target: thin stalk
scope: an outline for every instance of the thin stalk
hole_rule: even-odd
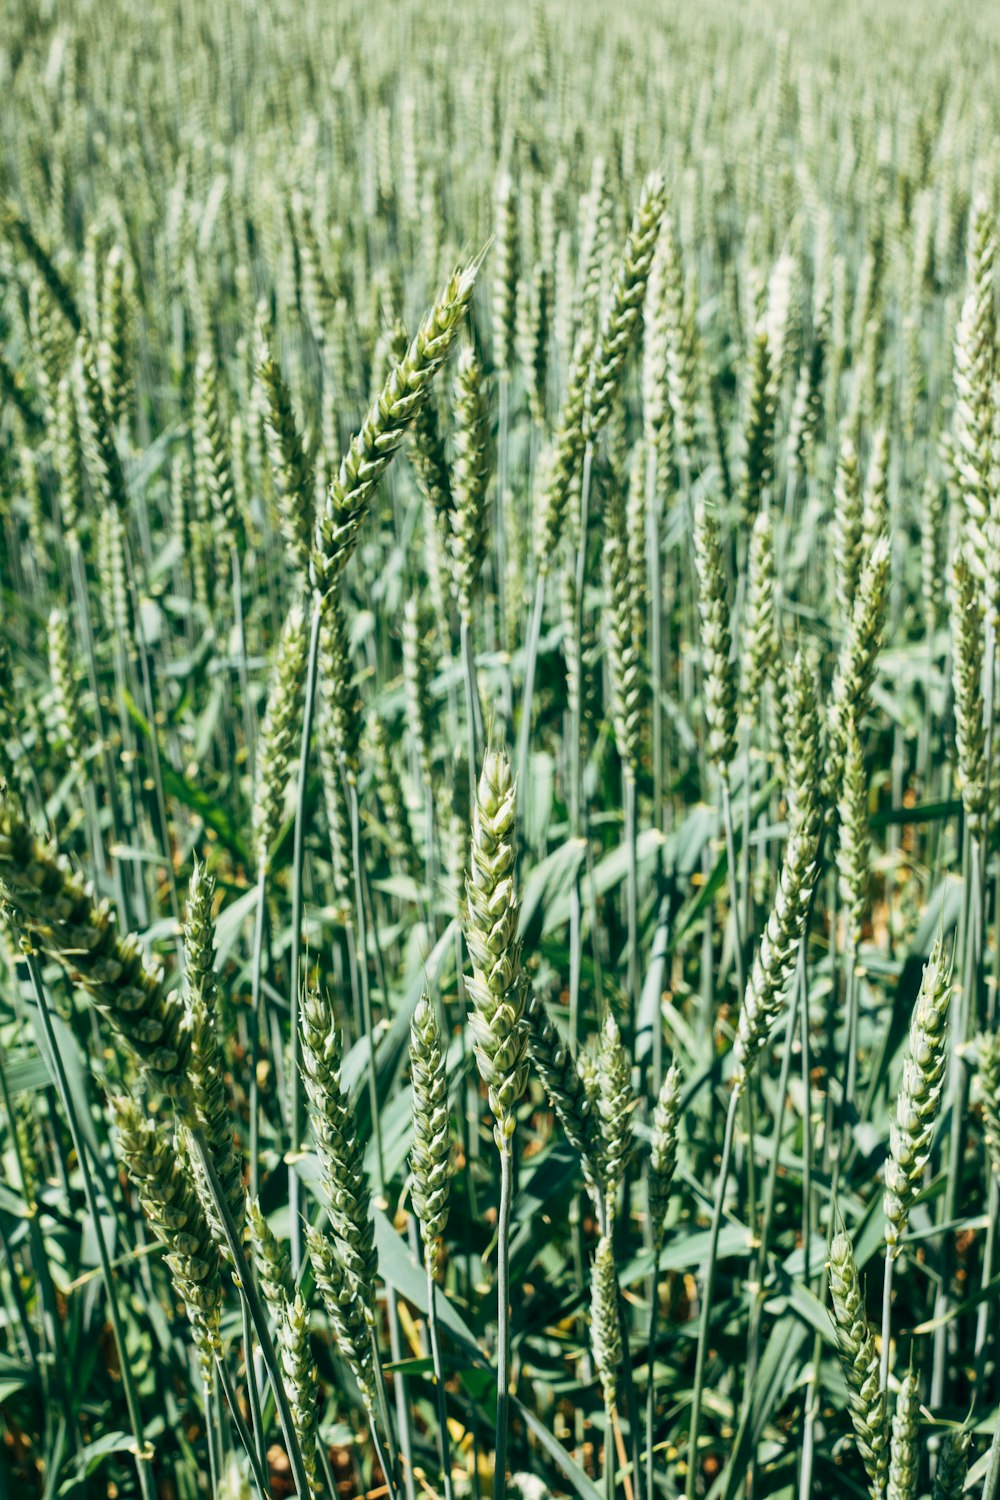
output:
[[[742,1002],[746,985],[743,927],[739,895],[739,876],[736,862],[734,824],[729,776],[727,772],[722,775],[722,814],[727,857],[727,869],[730,892],[730,903],[734,934],[734,963],[738,996]]]
[[[415,1500],[415,1491],[413,1469],[411,1419],[406,1379],[398,1369],[394,1373],[393,1382],[396,1407],[396,1416],[403,1482],[407,1500]],[[386,1290],[387,1308],[387,1318],[390,1336],[390,1350],[393,1362],[398,1365],[403,1359],[397,1305],[394,1290],[390,1287]]]
[[[175,867],[171,852],[171,839],[164,792],[149,653],[143,622],[134,562],[127,533],[123,539],[128,583],[135,627],[137,653],[139,658],[141,687],[148,728],[147,742],[157,811],[162,852],[172,915],[177,925],[178,935],[176,943],[179,958],[182,950],[180,910]]]
[[[759,1355],[763,1290],[767,1269],[767,1257],[775,1205],[777,1176],[792,1060],[792,1043],[798,1020],[799,989],[797,984],[793,989],[782,1050],[777,1095],[777,1111],[774,1123],[774,1136],[764,1192],[763,1213],[757,1248],[754,1295],[750,1308],[745,1383],[745,1404],[749,1403],[756,1374]]]
[[[588,441],[584,456],[580,503],[579,534],[575,570],[574,626],[578,658],[582,659],[583,621],[589,513],[589,496],[593,458],[592,444]],[[571,750],[570,765],[572,784],[571,813],[573,833],[580,834],[583,824],[583,774],[582,713],[583,692],[581,683],[571,715]]]
[[[469,779],[470,787],[470,805],[474,805],[476,784],[485,735],[482,709],[476,675],[475,660],[471,635],[471,622],[463,616],[460,625],[460,644],[463,663]]]
[[[267,1444],[261,1398],[261,1383],[255,1357],[253,1331],[246,1299],[240,1298],[246,1386],[251,1419],[250,1424],[260,1465],[266,1470],[267,1464]]]
[[[654,1247],[654,1252],[650,1291],[650,1310],[647,1347],[646,1437],[645,1452],[646,1500],[654,1500],[655,1493],[653,1467],[654,1430],[655,1420],[655,1376],[656,1330],[658,1311],[658,1289],[662,1239],[662,1234]]]
[[[989,1464],[982,1494],[982,1500],[997,1500],[1000,1495],[1000,1408],[999,1406],[990,1449]]]
[[[290,1105],[289,1131],[291,1155],[297,1154],[301,1144],[301,1091],[299,1077],[299,1032],[300,962],[303,910],[303,875],[306,802],[310,747],[315,710],[322,603],[317,591],[313,600],[294,825],[292,879],[292,913],[290,967],[290,1031],[288,1061]],[[289,1175],[290,1246],[293,1274],[298,1277],[302,1262],[301,1190],[298,1175],[293,1169]]]
[[[376,1180],[380,1193],[384,1193],[385,1168],[375,1062],[374,1030],[368,969],[367,919],[362,879],[362,852],[361,847],[359,802],[356,784],[345,781],[350,816],[355,890],[355,911],[362,1020],[364,1035],[368,1044],[367,1079],[376,1154]]]
[[[270,1500],[270,1488],[256,1453],[252,1437],[246,1425],[228,1368],[223,1358],[219,1355],[217,1362],[220,1380],[233,1421],[247,1456],[261,1500]]]
[[[309,1488],[279,1362],[262,1302],[226,1197],[221,1187],[213,1158],[203,1132],[199,1130],[192,1132],[192,1138],[205,1179],[208,1191],[222,1226],[228,1254],[236,1276],[241,1294],[246,1303],[273,1391],[280,1426],[299,1500],[307,1500]]]
[[[808,982],[806,963],[806,940],[800,947],[797,968],[797,984],[800,992],[801,1046],[801,1070],[803,1089],[802,1139],[803,1163],[802,1190],[803,1194],[802,1223],[803,1274],[804,1285],[809,1286],[811,1267],[813,1191],[812,1180],[813,1135],[810,1029]]]
[[[498,1227],[498,1267],[497,1406],[493,1500],[505,1500],[509,1416],[510,1350],[511,1333],[510,1326],[509,1249],[513,1182],[513,1148],[509,1145],[500,1151],[501,1181]]]
[[[506,604],[506,496],[508,463],[509,397],[509,373],[505,370],[500,373],[499,394],[496,495],[494,511],[495,581],[498,617],[498,631],[501,649],[506,650],[508,643]]]
[[[631,1465],[636,1477],[636,1483],[640,1482],[641,1470],[641,1452],[639,1432],[639,1414],[632,1365],[627,1315],[616,1276],[616,1299],[622,1352],[621,1367],[621,1381],[624,1391],[630,1431]],[[631,1492],[631,1481],[627,1473],[627,1464],[622,1447],[622,1466],[626,1471],[626,1489]]]
[[[441,1354],[436,1299],[437,1288],[433,1276],[430,1258],[425,1256],[426,1264],[428,1307],[428,1327],[437,1405],[439,1453],[444,1500],[452,1500],[453,1493],[450,1468],[450,1442],[447,1424],[447,1403]]]
[[[653,822],[658,831],[663,832],[663,734],[662,693],[663,650],[662,637],[662,563],[660,541],[660,518],[657,497],[657,444],[651,443],[647,451],[646,476],[646,526],[647,578],[650,604],[649,635],[653,789]]]
[[[394,1495],[400,1480],[397,1444],[390,1414],[386,1381],[379,1348],[377,1334],[374,1324],[370,1329],[370,1338],[373,1358],[379,1421],[390,1445],[390,1457],[387,1465],[385,1450],[379,1450],[379,1460],[383,1468],[390,1494]]]
[[[243,709],[244,730],[247,752],[247,763],[251,786],[255,785],[255,761],[257,738],[256,715],[249,685],[243,603],[242,574],[238,550],[233,546],[231,555],[234,610],[238,655],[237,666]]]
[[[891,1247],[886,1246],[884,1269],[881,1336],[880,1387],[883,1393],[887,1393],[888,1388],[891,1323],[891,1292],[895,1257]]]
[[[987,1223],[980,1280],[981,1287],[986,1288],[992,1278],[996,1244],[997,1223],[1000,1218],[1000,1180],[995,1172],[991,1172],[988,1192]],[[989,1335],[993,1297],[982,1301],[978,1312],[974,1351],[977,1374],[974,1391],[980,1391],[983,1386],[983,1369],[989,1342]]]
[[[629,1011],[629,1033],[633,1035],[640,999],[640,975],[638,921],[637,789],[635,778],[630,769],[623,771],[623,792],[625,835],[627,858],[627,987]]]
[[[34,951],[26,947],[23,951],[43,1029],[48,1057],[80,1170],[88,1212],[91,1219],[118,1360],[121,1380],[135,1446],[134,1456],[143,1500],[155,1500],[151,1466],[152,1450],[147,1447],[135,1379],[128,1351],[118,1303],[113,1270],[99,1210],[96,1191],[87,1149],[77,1117],[42,978]]]
[[[843,1094],[841,1134],[845,1138],[849,1122],[849,1114],[855,1103],[857,1083],[857,1059],[858,993],[857,954],[854,940],[849,938],[846,946],[845,957],[845,988],[846,1040],[845,1047],[847,1058],[846,1079]]]
[[[218,1456],[216,1450],[216,1434],[217,1422],[215,1416],[213,1395],[211,1378],[204,1381],[203,1397],[206,1421],[206,1444],[208,1452],[210,1492],[213,1497],[219,1494],[219,1477]]]
[[[725,1194],[731,1159],[736,1117],[741,1091],[734,1087],[729,1100],[722,1153],[718,1172],[700,1314],[694,1386],[690,1417],[687,1475],[684,1500],[693,1500],[696,1493],[698,1443],[714,1286],[714,1280]]]
[[[976,1011],[977,983],[977,914],[980,908],[979,885],[979,839],[968,838],[968,871],[963,908],[964,959],[962,981],[955,998],[956,1016],[952,1031],[951,1068],[949,1083],[949,1103],[951,1115],[946,1182],[942,1208],[942,1223],[951,1224],[958,1216],[969,1083],[968,1071],[962,1056],[962,1045],[970,1040],[972,1020]],[[931,1406],[938,1406],[943,1398],[946,1372],[946,1352],[949,1327],[945,1316],[951,1299],[950,1286],[954,1235],[948,1230],[942,1252],[941,1280],[936,1301],[934,1316],[938,1321],[934,1334],[931,1391]]]
[[[369,1425],[372,1437],[376,1458],[382,1470],[386,1490],[391,1500],[395,1500],[396,1493],[393,1481],[393,1467],[390,1463],[389,1457],[380,1434],[374,1410],[369,1410]]]
[[[535,593],[525,657],[525,667],[517,755],[517,785],[525,787],[530,743],[533,694],[544,609],[546,574],[539,572],[536,582]],[[523,808],[525,799],[521,796],[518,800],[519,808]]]
[[[78,539],[74,535],[70,542],[71,570],[76,601],[79,629],[83,644],[90,691],[92,696],[95,725],[101,748],[111,824],[112,839],[116,845],[121,842],[121,824],[118,804],[116,770],[105,725],[101,701],[83,552]],[[112,863],[117,903],[124,930],[131,928],[129,899],[120,862],[116,858]],[[104,868],[103,857],[95,874]]]
[[[257,892],[251,977],[251,1008],[249,1024],[249,1091],[248,1102],[249,1124],[249,1163],[251,1196],[257,1196],[259,1184],[259,1095],[257,1073],[259,1058],[260,1019],[266,900],[267,869],[265,861],[261,859],[258,871]]]

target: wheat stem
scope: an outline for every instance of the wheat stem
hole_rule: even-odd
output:
[[[213,1154],[201,1129],[191,1131],[191,1137],[210,1197],[222,1229],[228,1255],[257,1338],[274,1395],[280,1425],[296,1489],[298,1500],[308,1500],[310,1491],[281,1370],[263,1306],[228,1202],[220,1183]],[[252,1358],[252,1351],[248,1346],[244,1351],[248,1366]]]
[[[704,1270],[693,1393],[689,1421],[687,1472],[685,1491],[686,1500],[693,1500],[697,1492],[698,1468],[698,1446],[714,1288],[715,1273],[725,1194],[729,1173],[735,1128],[736,1115],[743,1089],[734,1085],[729,1100],[721,1158],[717,1177],[707,1256]]]
[[[293,836],[291,936],[290,953],[290,1020],[288,1074],[290,1099],[289,1114],[289,1143],[292,1156],[298,1153],[301,1143],[301,1092],[299,1080],[299,1002],[303,980],[300,971],[303,911],[304,842],[309,762],[317,693],[318,662],[322,617],[322,596],[314,590],[310,624],[306,671]],[[298,1173],[293,1167],[289,1174],[290,1243],[293,1272],[297,1279],[302,1262],[301,1191]]]

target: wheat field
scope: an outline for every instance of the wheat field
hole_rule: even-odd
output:
[[[989,6],[708,0],[696,6],[332,0],[6,0],[0,52],[0,1500],[544,1500],[1000,1499],[1000,755],[1000,353],[995,266],[1000,195],[1000,60]]]

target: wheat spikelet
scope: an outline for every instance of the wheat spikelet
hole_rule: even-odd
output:
[[[681,1076],[679,1067],[674,1063],[668,1070],[663,1080],[655,1106],[651,1130],[651,1145],[647,1187],[650,1228],[654,1249],[658,1249],[662,1244],[666,1214],[670,1198],[677,1158]]]
[[[591,442],[607,421],[629,349],[640,319],[660,224],[665,209],[665,197],[662,179],[655,172],[646,179],[616,274],[607,315],[602,324],[589,375],[585,400],[585,435]]]
[[[318,1378],[310,1346],[308,1309],[301,1295],[295,1289],[288,1254],[278,1241],[255,1199],[248,1204],[251,1249],[256,1276],[276,1330],[276,1346],[289,1399],[293,1423],[300,1447],[311,1496],[315,1500],[323,1493],[318,1461],[317,1404]]]
[[[223,417],[217,365],[212,352],[206,348],[199,353],[195,367],[193,421],[195,504],[201,516],[213,513],[222,538],[229,548],[239,546],[242,540],[240,519],[237,512],[227,425]]]
[[[739,496],[741,515],[745,524],[752,525],[772,484],[774,472],[774,444],[775,398],[770,341],[766,325],[762,322],[755,330],[750,352],[744,431],[744,461]]]
[[[851,435],[845,431],[841,436],[837,456],[834,487],[834,507],[832,533],[834,564],[834,585],[840,616],[843,621],[850,621],[859,583],[864,554],[862,541],[863,531],[863,495],[860,465]]]
[[[992,510],[990,491],[993,383],[996,373],[996,316],[994,304],[994,268],[996,241],[993,218],[984,195],[977,193],[971,207],[968,246],[968,288],[955,334],[954,363],[955,410],[954,419],[954,455],[967,528],[980,579],[986,574],[987,526]]]
[[[124,515],[129,507],[123,470],[114,439],[93,349],[83,334],[77,338],[76,357],[77,411],[87,468],[92,486],[106,505],[112,505]]]
[[[931,1494],[931,1500],[960,1500],[965,1490],[965,1484],[968,1473],[968,1458],[971,1441],[971,1433],[963,1429],[949,1431],[942,1439],[937,1458],[937,1464]]]
[[[526,1087],[528,1026],[525,1017],[525,982],[521,972],[518,922],[520,906],[514,876],[515,789],[509,761],[504,749],[490,746],[485,753],[473,816],[470,862],[466,883],[465,935],[473,973],[466,981],[467,993],[474,1007],[469,1016],[480,1075],[486,1083],[498,1150],[509,1153],[516,1124],[516,1107]]]
[[[843,780],[838,801],[838,839],[836,855],[840,896],[845,909],[848,943],[856,955],[861,940],[862,926],[867,904],[870,858],[870,837],[868,821],[868,790],[861,745],[853,712],[849,707],[847,715]]]
[[[983,620],[980,595],[967,558],[960,551],[954,561],[952,571],[952,609],[953,679],[955,694],[955,738],[962,799],[970,835],[978,838],[984,835],[987,797],[985,751],[986,735],[982,686],[983,658]]]
[[[215,1359],[221,1355],[220,1318],[223,1296],[219,1254],[192,1183],[166,1129],[144,1115],[138,1104],[130,1098],[120,1097],[110,1100],[118,1147],[129,1176],[138,1191],[145,1217],[167,1253],[166,1258],[178,1295],[185,1304],[206,1381],[210,1379]]]
[[[137,938],[117,936],[108,904],[94,904],[87,887],[51,849],[37,840],[8,800],[0,809],[0,890],[11,913],[37,940],[41,948],[87,991],[95,1006],[125,1041],[156,1087],[168,1094],[183,1095],[186,1090],[187,1039],[180,998],[165,991],[161,977],[145,965]]]
[[[597,1059],[596,1081],[597,1085],[596,1102],[601,1128],[600,1158],[601,1184],[605,1206],[606,1230],[610,1235],[617,1210],[618,1200],[633,1142],[632,1115],[637,1102],[632,1089],[631,1068],[615,1018],[609,1013],[602,1028]]]
[[[47,632],[48,639],[49,672],[52,683],[53,737],[61,746],[70,764],[78,776],[85,776],[84,752],[86,737],[82,709],[72,659],[70,639],[65,612],[55,606],[49,613]]]
[[[699,584],[699,608],[701,623],[702,669],[708,757],[723,778],[728,778],[730,766],[735,755],[737,722],[736,687],[730,658],[731,652],[730,615],[718,522],[714,513],[703,501],[699,501],[695,514],[694,548]]]
[[[889,563],[888,539],[884,534],[876,542],[862,569],[849,623],[837,661],[828,709],[828,742],[822,794],[828,807],[835,804],[842,776],[846,744],[847,713],[850,708],[858,723],[862,717],[874,677],[887,606]]]
[[[307,1246],[317,1285],[329,1318],[339,1351],[349,1366],[356,1381],[369,1418],[374,1415],[377,1397],[372,1346],[366,1310],[356,1287],[350,1279],[332,1243],[314,1227],[306,1226]]]
[[[518,268],[517,257],[517,220],[514,198],[514,186],[510,173],[504,170],[498,177],[495,195],[495,232],[493,248],[493,273],[491,289],[491,306],[494,367],[504,374],[510,370],[515,336],[515,311]]]
[[[265,714],[259,730],[256,752],[256,783],[251,818],[252,832],[258,867],[267,870],[270,863],[270,853],[278,833],[284,809],[285,796],[299,733],[308,646],[307,624],[302,604],[296,600],[286,615],[272,670]]]
[[[431,622],[429,615],[418,597],[412,596],[405,603],[402,634],[402,657],[404,692],[406,701],[408,724],[426,785],[430,785],[432,777],[432,761],[433,725],[431,711],[430,679],[432,674],[432,664],[430,650]]]
[[[886,1500],[916,1500],[920,1454],[918,1444],[919,1386],[917,1373],[911,1368],[904,1377],[897,1395],[891,1428],[890,1459],[887,1480]]]
[[[185,1024],[189,1039],[187,1075],[188,1087],[183,1115],[189,1127],[203,1139],[213,1163],[225,1201],[238,1232],[246,1217],[241,1156],[235,1144],[224,1064],[216,1027],[215,929],[211,911],[215,884],[206,874],[202,865],[196,861],[192,872],[184,932],[185,964]],[[219,1245],[225,1247],[225,1229],[200,1174],[196,1173],[206,1216]]]
[[[256,374],[264,417],[264,429],[281,530],[294,571],[303,582],[307,579],[314,512],[314,466],[309,459],[296,423],[290,396],[279,366],[263,331],[259,328]]]
[[[641,748],[643,678],[640,641],[636,629],[636,582],[629,565],[624,509],[620,494],[616,493],[608,508],[608,527],[603,550],[603,561],[610,606],[605,615],[611,715],[618,753],[624,774],[634,781],[638,773]]]
[[[79,529],[84,501],[84,459],[78,412],[71,373],[66,373],[60,380],[56,396],[53,455],[59,479],[59,499],[64,527],[68,535],[74,536]]]
[[[594,337],[592,329],[584,328],[578,336],[566,380],[563,402],[552,445],[542,463],[543,487],[536,513],[535,548],[536,562],[540,573],[548,574],[565,530],[568,513],[586,444],[585,411],[589,372],[594,349]]]
[[[734,1051],[737,1087],[742,1089],[776,1022],[805,931],[817,868],[819,821],[816,792],[818,735],[814,680],[805,659],[799,652],[793,677],[788,759],[790,825],[776,898],[754,958],[740,1012]]]
[[[930,1154],[931,1139],[939,1105],[945,1071],[948,1010],[951,998],[950,978],[944,963],[942,944],[939,937],[926,964],[910,1024],[908,1054],[904,1060],[902,1081],[896,1100],[895,1119],[890,1127],[889,1153],[884,1171],[885,1189],[883,1200],[886,1242],[894,1254],[905,1231],[912,1202],[921,1185]]]
[[[391,851],[396,855],[405,871],[416,876],[419,864],[409,812],[384,721],[378,713],[372,712],[368,719],[368,742],[372,756],[374,780]]]
[[[100,336],[97,347],[97,359],[110,420],[115,427],[127,419],[132,399],[131,354],[132,320],[125,251],[116,243],[109,251],[105,263],[101,303]]]
[[[375,488],[419,407],[427,400],[431,380],[447,356],[471,301],[478,265],[456,272],[422,323],[404,358],[396,365],[345,454],[317,519],[313,564],[315,583],[325,593],[333,587],[355,546]]]
[[[622,1343],[618,1312],[618,1286],[612,1245],[608,1235],[603,1235],[598,1244],[593,1261],[591,1279],[591,1343],[601,1385],[606,1409],[610,1412],[616,1408],[618,1375],[622,1359]]]
[[[979,1036],[977,1044],[977,1053],[983,1115],[983,1132],[988,1155],[993,1171],[1000,1176],[1000,1034],[993,1033]]]
[[[550,1105],[559,1120],[570,1144],[579,1153],[588,1190],[596,1201],[600,1169],[601,1144],[598,1120],[571,1053],[560,1037],[548,1015],[540,995],[532,990],[527,1008],[529,1055],[544,1088]]]
[[[453,508],[451,514],[452,548],[456,589],[460,614],[471,623],[473,592],[486,556],[487,528],[487,489],[491,467],[489,452],[489,412],[486,404],[482,373],[473,350],[466,344],[460,353],[455,384],[454,408],[455,456],[451,485]]]
[[[354,678],[347,621],[339,593],[328,592],[323,599],[318,661],[322,700],[321,731],[326,748],[347,783],[352,786],[357,778],[363,719]]]
[[[743,653],[745,677],[744,696],[747,710],[752,716],[759,709],[765,684],[775,677],[781,659],[781,645],[777,621],[778,588],[775,565],[773,526],[770,513],[762,509],[757,515],[752,528],[748,557],[745,632]]]
[[[313,1110],[312,1121],[336,1251],[352,1290],[357,1294],[369,1325],[374,1324],[377,1261],[363,1148],[357,1134],[356,1117],[341,1080],[342,1043],[328,1002],[314,992],[306,994],[301,1010],[302,1073]]]
[[[833,1318],[841,1359],[848,1385],[848,1403],[858,1449],[868,1475],[872,1500],[881,1500],[885,1494],[889,1462],[886,1399],[879,1382],[879,1363],[874,1336],[866,1317],[852,1244],[846,1233],[838,1233],[831,1244],[829,1254],[829,1271]]]
[[[441,1257],[441,1238],[447,1225],[449,1185],[451,1175],[450,1116],[445,1060],[436,1016],[431,1002],[425,994],[419,1000],[411,1020],[410,1043],[414,1130],[410,1161],[413,1184],[413,1203],[423,1236],[427,1262],[432,1276],[437,1280]]]

